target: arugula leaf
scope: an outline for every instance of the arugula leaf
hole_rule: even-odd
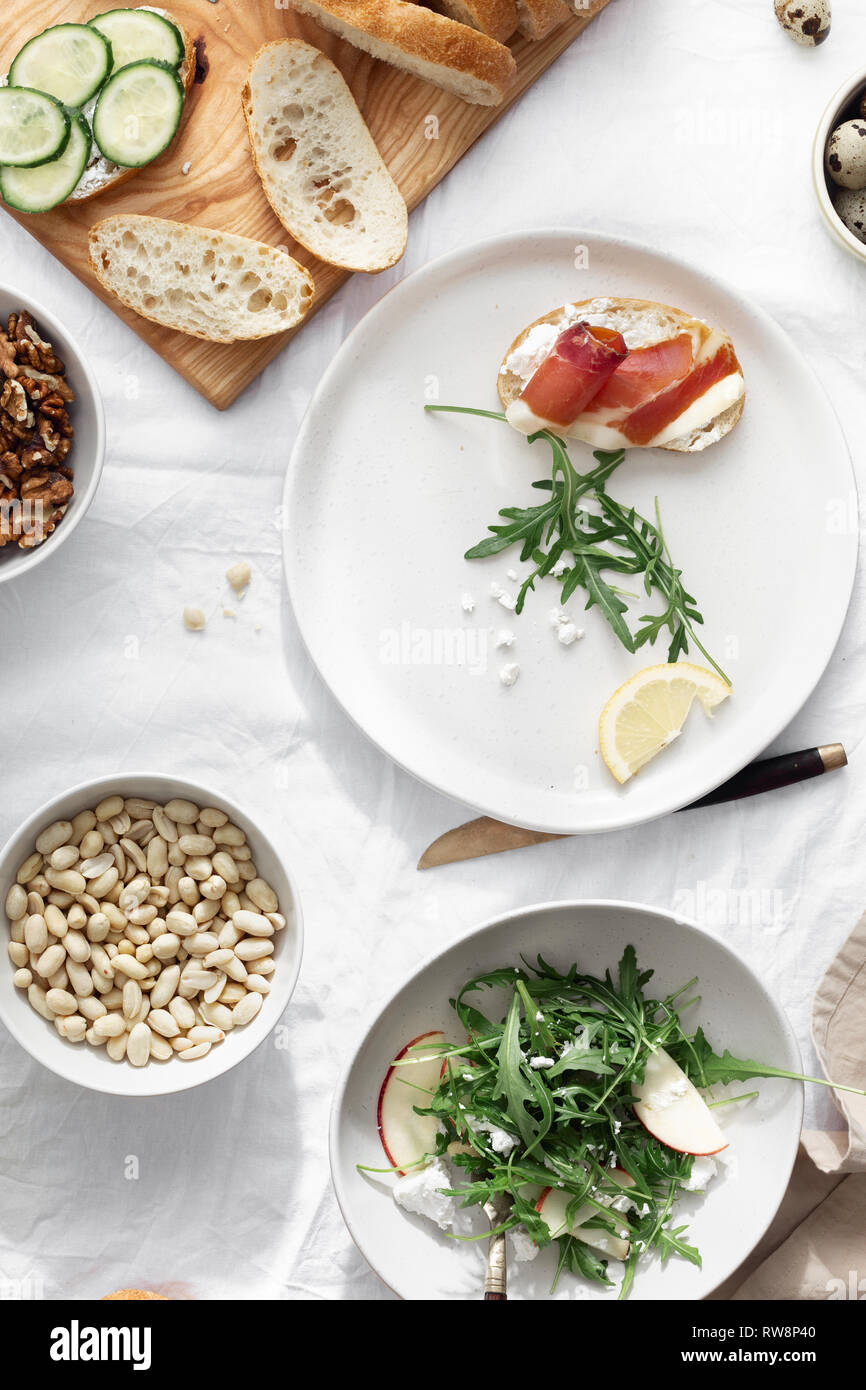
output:
[[[713,1051],[702,1030],[699,1028],[692,1043],[697,1064],[690,1073],[687,1063],[681,1064],[695,1084],[705,1088],[753,1078],[776,1078],[800,1080],[859,1095],[866,1095],[866,1090],[839,1084],[825,1078],[816,1078],[777,1068],[749,1059],[736,1058],[727,1050],[720,1056]]]
[[[504,1095],[508,1114],[521,1135],[528,1153],[533,1149],[549,1128],[553,1112],[552,1103],[546,1088],[539,1087],[537,1074],[527,1073],[521,1049],[519,1024],[520,996],[515,989],[510,1006],[497,1055],[498,1069],[496,1085],[493,1093],[494,1099]],[[533,1103],[537,1103],[542,1110],[542,1121],[535,1119],[526,1108]]]

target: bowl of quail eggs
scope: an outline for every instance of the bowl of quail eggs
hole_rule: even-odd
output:
[[[861,261],[866,262],[866,71],[861,70],[844,83],[831,100],[823,116],[816,135],[813,153],[813,181],[823,219],[833,238]]]

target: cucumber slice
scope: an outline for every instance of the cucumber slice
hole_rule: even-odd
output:
[[[176,68],[185,57],[185,46],[181,34],[173,23],[163,16],[149,10],[124,8],[109,11],[92,18],[88,24],[96,29],[110,42],[114,56],[114,71],[135,62],[149,59],[164,62]]]
[[[33,167],[54,159],[63,152],[69,139],[71,123],[69,115],[56,99],[42,92],[17,87],[0,87],[0,164],[15,167]]]
[[[30,88],[52,95],[65,105],[75,108],[82,106],[95,95],[106,79],[112,67],[112,52],[110,43],[102,34],[85,24],[70,24],[52,26],[29,41],[13,60],[8,79],[10,86]]]
[[[185,92],[176,73],[164,65],[151,61],[141,61],[126,66],[110,77],[99,96],[93,119],[93,134],[100,151],[108,160],[122,167],[139,168],[149,163],[169,146],[180,124]]]
[[[58,158],[33,168],[0,168],[0,194],[7,205],[26,213],[46,212],[66,200],[76,188],[87,165],[92,147],[92,139],[90,129],[85,118],[80,114],[72,118],[69,139],[65,149]]]

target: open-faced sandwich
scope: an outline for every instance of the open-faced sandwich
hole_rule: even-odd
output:
[[[525,328],[511,345],[499,370],[498,389],[509,424],[526,435],[545,429],[607,451],[635,447],[660,447],[681,452],[699,452],[726,436],[738,422],[744,409],[746,383],[729,335],[670,306],[645,300],[621,298],[595,298],[559,307]]]
[[[142,7],[112,9],[83,24],[66,23],[53,26],[28,40],[13,59],[7,75],[0,79],[0,193],[7,204],[26,213],[44,213],[64,202],[86,201],[125,181],[164,152],[174,141],[182,120],[186,99],[195,77],[196,59],[192,38],[168,11]]]

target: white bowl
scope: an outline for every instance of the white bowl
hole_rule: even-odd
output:
[[[834,239],[861,262],[866,262],[866,245],[845,226],[834,207],[831,191],[835,186],[828,177],[826,170],[826,150],[832,132],[843,120],[852,118],[858,114],[854,106],[854,99],[866,93],[866,70],[860,70],[849,78],[837,91],[826,108],[818,128],[813,146],[812,165],[813,182],[819,208],[825,225]]]
[[[14,287],[0,281],[0,321],[4,330],[9,313],[25,310],[30,313],[43,337],[52,344],[67,369],[67,378],[77,397],[69,414],[75,433],[69,461],[74,473],[74,496],[62,521],[44,543],[31,550],[22,550],[11,542],[0,549],[0,583],[13,579],[31,570],[57,552],[77,527],[90,505],[100,480],[105,455],[105,428],[102,401],[96,381],[76,342],[48,309]]]
[[[336,1089],[331,1121],[330,1158],[335,1191],[350,1234],[376,1273],[404,1299],[469,1299],[481,1297],[486,1242],[455,1242],[428,1220],[397,1208],[390,1193],[393,1177],[358,1173],[357,1163],[382,1169],[387,1163],[377,1136],[377,1097],[388,1063],[410,1039],[431,1030],[453,1030],[454,1015],[447,1002],[470,977],[499,966],[518,964],[522,953],[531,962],[539,952],[551,963],[564,969],[577,960],[583,970],[598,974],[615,967],[626,944],[634,944],[642,968],[656,971],[651,987],[657,998],[698,976],[701,1002],[689,1017],[703,1026],[713,1047],[799,1073],[802,1065],[796,1039],[786,1018],[753,971],[726,946],[695,926],[648,907],[618,902],[563,902],[525,907],[496,918],[424,965],[396,992],[367,1031]],[[735,1092],[760,1091],[759,1099],[717,1111],[736,1162],[723,1166],[703,1197],[688,1195],[676,1207],[704,1258],[700,1269],[675,1256],[663,1266],[654,1257],[638,1270],[630,1298],[672,1300],[705,1298],[739,1266],[767,1230],[785,1193],[796,1156],[803,1113],[803,1083],[767,1079],[743,1083]],[[509,1298],[547,1299],[555,1270],[554,1246],[530,1263],[509,1262]],[[615,1298],[618,1294],[563,1275],[554,1298]]]
[[[132,772],[81,784],[42,806],[17,832],[0,852],[0,935],[4,940],[0,970],[0,1020],[30,1055],[60,1076],[93,1090],[138,1097],[170,1094],[192,1088],[225,1073],[249,1055],[265,1040],[281,1017],[293,993],[300,969],[303,940],[301,908],[295,883],[281,856],[263,830],[230,799],[211,789],[173,777]],[[150,798],[161,804],[173,798],[185,798],[202,807],[210,806],[222,810],[246,833],[259,874],[273,886],[288,926],[275,935],[275,970],[270,981],[272,988],[253,1022],[232,1031],[204,1057],[186,1064],[174,1058],[164,1063],[152,1061],[140,1070],[123,1061],[115,1064],[101,1048],[67,1042],[31,1006],[25,992],[12,985],[13,968],[6,949],[9,937],[3,904],[20,866],[33,850],[36,837],[45,826],[96,806],[104,798],[113,794]]]

